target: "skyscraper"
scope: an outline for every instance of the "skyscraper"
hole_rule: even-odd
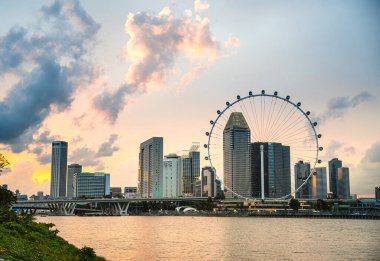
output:
[[[51,173],[51,183],[50,196],[54,198],[61,197],[66,197],[66,185],[67,165],[68,143],[64,141],[54,141],[52,144],[52,150]]]
[[[375,187],[375,197],[376,201],[380,201],[380,187]]]
[[[73,182],[74,174],[83,172],[82,171],[82,166],[78,164],[72,164],[68,165],[67,185],[67,197],[70,198],[74,196],[74,186]]]
[[[242,113],[240,112],[232,112],[224,129],[223,134],[223,149],[224,179],[224,184],[234,192],[242,196],[247,197],[251,196],[250,152],[250,129]],[[234,196],[230,190],[225,193],[226,198],[230,198]]]
[[[177,154],[170,154],[164,157],[166,158],[163,161],[163,197],[177,197],[181,195],[182,193],[182,166],[181,157],[176,155]]]
[[[158,198],[162,197],[163,175],[163,137],[154,137],[140,144],[139,163],[139,191],[142,197],[152,198]]]
[[[251,144],[251,163],[252,185],[252,197],[261,197],[261,157],[260,146],[263,145],[264,149],[264,189],[265,197],[274,198],[279,198],[285,196],[291,192],[290,147],[288,146],[284,146],[280,143],[256,142]]]
[[[310,163],[301,161],[300,161],[295,164],[294,168],[295,184],[295,190],[299,188],[306,180],[310,173]],[[311,180],[310,178],[296,193],[296,198],[299,198],[308,199],[312,197]]]
[[[317,167],[311,178],[312,198],[315,199],[326,199],[327,197],[327,188],[326,167]]]
[[[337,169],[338,174],[337,177],[337,191],[336,195],[338,199],[349,199],[350,197],[350,189],[349,172],[349,168],[345,167],[342,167]]]
[[[191,147],[188,154],[182,157],[182,184],[183,186],[182,191],[184,195],[190,195],[194,196],[195,194],[195,184],[200,175],[200,152],[198,151],[199,147],[199,143],[194,143]]]
[[[337,181],[338,177],[338,168],[341,168],[342,166],[342,161],[337,158],[334,158],[328,162],[329,166],[329,182],[330,192],[332,192],[333,193],[335,197],[337,197],[338,185]]]

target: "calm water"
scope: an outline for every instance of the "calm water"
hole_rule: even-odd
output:
[[[380,220],[342,220],[308,219],[244,218],[220,217],[142,217],[133,216],[123,217],[74,217],[38,217],[38,221],[55,223],[60,232],[61,236],[71,243],[79,247],[86,245],[94,248],[97,254],[105,257],[110,260],[380,260]]]

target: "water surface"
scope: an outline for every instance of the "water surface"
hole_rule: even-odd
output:
[[[109,217],[47,216],[49,217],[38,217],[38,222],[49,222],[54,223],[59,231],[59,235],[78,247],[89,246],[95,249],[96,253],[110,260],[380,260],[380,220],[355,220],[284,218],[223,217],[143,216]]]

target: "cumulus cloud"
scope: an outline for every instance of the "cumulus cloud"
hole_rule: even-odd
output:
[[[240,46],[240,40],[238,38],[230,36],[224,43],[224,47],[227,48],[239,48]]]
[[[346,114],[349,109],[357,107],[358,105],[367,101],[368,101],[374,97],[369,93],[370,92],[364,91],[352,97],[343,96],[335,97],[329,100],[327,104],[327,111],[321,115],[318,119],[319,122],[324,122],[329,119],[332,118],[338,118],[342,117]]]
[[[38,144],[48,144],[52,143],[55,140],[59,140],[59,137],[54,135],[51,135],[51,132],[48,130],[46,130],[41,133],[35,138],[34,142]]]
[[[333,158],[338,158],[343,155],[346,156],[351,156],[355,154],[356,154],[357,149],[353,146],[351,146],[345,142],[341,142],[336,140],[332,140],[328,145],[325,150],[325,152],[322,158],[324,161],[328,161],[332,159]]]
[[[78,163],[85,167],[89,166],[93,167],[97,170],[101,170],[105,168],[104,162],[99,158],[105,157],[109,157],[113,155],[113,153],[119,150],[119,147],[115,146],[115,142],[117,141],[118,135],[112,134],[107,141],[101,144],[97,150],[91,149],[87,147],[78,148],[73,151],[69,157],[72,162]]]
[[[93,150],[86,147],[82,147],[84,148],[79,148],[74,150],[71,154],[70,157],[71,161],[80,164],[85,167],[89,166],[92,167],[96,167],[96,168],[104,166],[104,164],[101,160],[96,157],[96,152]]]
[[[98,150],[97,154],[95,155],[98,157],[105,157],[112,156],[114,152],[118,151],[120,147],[114,146],[114,144],[119,136],[116,134],[112,134],[107,142],[102,143]]]
[[[199,74],[207,69],[207,66],[205,65],[200,65],[198,66],[193,68],[188,72],[183,75],[180,80],[180,88],[182,88],[186,86],[199,77]]]
[[[332,140],[328,145],[326,148],[324,155],[324,160],[327,161],[331,160],[332,158],[336,158],[338,157],[338,153],[340,149],[341,149],[344,144],[344,143],[334,140]]]
[[[379,168],[380,166],[380,142],[376,142],[378,143],[375,143],[367,150],[365,155],[362,160],[362,163],[375,164],[379,164]],[[379,175],[380,177],[380,174]]]
[[[105,113],[112,123],[117,119],[118,114],[124,107],[127,103],[125,96],[135,92],[146,92],[149,88],[161,86],[173,68],[176,59],[181,55],[187,57],[189,61],[200,60],[210,62],[214,60],[218,57],[220,49],[219,43],[214,39],[210,31],[208,19],[197,16],[194,18],[188,16],[184,17],[175,17],[172,13],[169,7],[165,7],[160,13],[156,15],[146,12],[130,13],[127,18],[125,25],[125,30],[129,37],[125,50],[125,57],[131,64],[127,72],[125,84],[115,91],[111,92],[106,91],[98,95],[94,100],[95,108]],[[194,75],[197,69],[190,69],[188,79],[193,79],[190,74]],[[199,67],[198,63],[193,67]]]
[[[350,171],[350,178],[352,187],[355,189],[355,193],[374,193],[374,187],[380,185],[380,175],[379,171],[380,167],[380,141],[376,141],[370,148],[368,148],[360,163],[357,167]]]
[[[0,116],[2,120],[0,124],[0,143],[11,144],[13,152],[19,152],[27,148],[26,144],[45,118],[53,111],[61,111],[69,107],[73,99],[76,84],[84,79],[83,73],[88,70],[89,64],[85,58],[87,46],[94,38],[99,26],[85,11],[80,5],[78,1],[56,1],[50,5],[42,7],[40,11],[41,18],[36,30],[29,30],[19,27],[12,27],[7,34],[0,37],[0,75],[11,71],[18,76],[21,80],[13,86],[0,103]],[[28,138],[22,136],[29,132]]]
[[[202,11],[209,9],[210,6],[206,1],[202,0],[195,0],[194,3],[194,9],[199,12]]]
[[[103,113],[108,120],[112,123],[116,121],[119,113],[124,107],[129,102],[125,98],[126,95],[135,92],[136,88],[132,86],[124,85],[117,90],[113,92],[105,91],[100,94],[94,98],[93,103],[96,108],[102,113]]]

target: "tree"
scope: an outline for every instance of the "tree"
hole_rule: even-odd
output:
[[[0,153],[0,177],[5,167],[6,168],[10,164],[7,160],[4,155]]]
[[[294,209],[292,210],[298,211],[299,207],[300,207],[300,203],[297,199],[293,198],[292,198],[289,203],[290,208]]]
[[[3,207],[9,208],[16,202],[17,198],[15,194],[13,192],[2,187],[0,187],[0,206],[5,206]]]
[[[80,260],[86,261],[95,260],[96,256],[95,252],[92,248],[88,247],[84,246],[86,247],[81,248],[78,252]]]

